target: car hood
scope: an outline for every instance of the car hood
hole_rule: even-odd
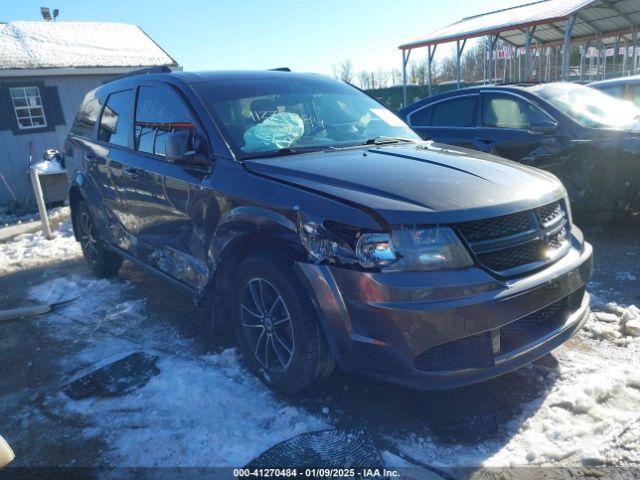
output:
[[[425,142],[418,144],[409,144],[319,152],[281,157],[250,160],[244,162],[247,169],[253,173],[325,195],[367,210],[381,221],[392,225],[450,223],[507,214],[552,202],[565,194],[564,186],[552,174],[491,155],[432,142]]]

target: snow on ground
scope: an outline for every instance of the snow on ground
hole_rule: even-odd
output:
[[[39,220],[39,212],[34,212],[18,215],[11,213],[8,214],[6,210],[0,209],[0,228],[11,225],[24,223]],[[69,216],[70,212],[69,207],[56,207],[48,210],[49,221],[54,221],[58,220],[65,216]]]
[[[80,256],[81,248],[75,240],[72,229],[71,220],[67,219],[56,229],[53,240],[47,240],[40,231],[34,234],[23,234],[6,243],[0,243],[0,275],[6,274],[20,270]]]
[[[198,356],[190,342],[159,322],[144,300],[136,297],[136,288],[120,278],[101,280],[78,274],[57,277],[33,288],[29,295],[34,301],[51,303],[72,297],[80,298],[57,313],[43,318],[51,324],[51,333],[78,343],[78,349],[59,359],[62,370],[78,365],[77,376],[141,349],[159,356],[160,374],[139,390],[122,398],[71,400],[62,393],[51,395],[46,402],[73,416],[79,416],[90,425],[84,432],[87,438],[102,437],[111,448],[97,461],[126,466],[175,465],[242,465],[274,444],[302,432],[330,428],[331,415],[313,414],[273,395],[244,368],[233,348],[214,355]],[[559,364],[554,368],[539,363],[522,369],[518,374],[539,380],[540,396],[522,406],[518,414],[503,426],[495,439],[468,444],[448,445],[427,434],[387,434],[390,447],[386,458],[398,454],[422,464],[438,466],[596,465],[640,465],[640,341],[636,329],[640,311],[635,306],[620,306],[598,299],[596,311],[583,331],[572,342],[553,353]],[[56,238],[49,243],[38,234],[22,236],[0,247],[0,273],[79,256],[80,252],[67,221],[60,226]]]
[[[58,406],[75,415],[79,415],[91,425],[85,431],[87,438],[96,435],[105,438],[111,450],[102,461],[124,466],[236,466],[245,464],[273,445],[301,433],[329,428],[325,421],[279,400],[242,366],[234,349],[228,349],[218,354],[202,356],[193,353],[189,342],[157,327],[147,311],[143,300],[123,300],[133,287],[119,280],[97,280],[80,274],[48,281],[32,289],[29,296],[36,302],[51,303],[78,296],[76,301],[48,318],[57,326],[53,335],[89,340],[82,350],[59,360],[65,368],[75,363],[88,366],[75,376],[81,376],[99,365],[112,362],[134,351],[143,350],[159,356],[160,373],[145,386],[132,394],[116,398],[92,398],[74,402],[61,392],[49,400],[52,406]]]

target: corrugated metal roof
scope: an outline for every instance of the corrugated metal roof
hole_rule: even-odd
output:
[[[564,37],[564,22],[572,13],[577,15],[572,34],[572,39],[586,38],[610,34],[627,34],[636,26],[640,25],[640,0],[543,0],[537,2],[470,17],[438,30],[420,39],[401,45],[400,49],[408,49],[499,33],[502,39],[516,46],[521,46],[525,44],[526,35],[523,29],[535,25],[534,39],[544,43],[562,42]]]
[[[178,65],[170,56],[137,26],[117,23],[93,22],[42,22],[11,22],[7,24],[0,24],[0,70],[8,70],[51,68],[124,67],[171,66]]]

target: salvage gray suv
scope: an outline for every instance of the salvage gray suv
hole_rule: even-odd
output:
[[[421,140],[402,120],[356,88],[321,76],[272,71],[212,73],[149,73],[116,79],[87,94],[66,144],[74,232],[95,274],[115,275],[124,259],[131,260],[191,293],[198,304],[211,310],[215,322],[232,322],[244,361],[263,382],[279,392],[296,393],[329,376],[336,363],[344,370],[364,373],[402,384],[428,389],[451,388],[504,374],[543,356],[575,334],[589,316],[589,297],[584,288],[592,273],[592,249],[573,222],[565,188],[552,174],[482,153]]]

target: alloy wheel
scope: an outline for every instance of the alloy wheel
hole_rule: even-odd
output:
[[[241,298],[241,322],[245,337],[257,360],[265,370],[276,373],[285,371],[291,363],[294,350],[294,339],[291,318],[287,307],[282,296],[275,286],[265,279],[257,277],[248,281],[243,290]]]
[[[93,264],[97,263],[98,259],[98,245],[93,232],[93,223],[91,217],[86,211],[82,211],[79,218],[80,242],[88,260]]]

